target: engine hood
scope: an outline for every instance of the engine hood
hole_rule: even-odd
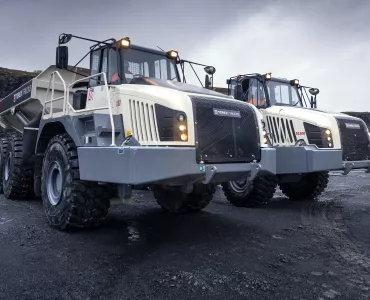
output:
[[[204,94],[204,95],[221,97],[224,98],[228,98],[232,99],[233,98],[224,94],[190,84],[168,80],[164,80],[153,78],[144,77],[140,77],[138,78],[134,78],[130,83],[130,84],[141,85],[147,85],[158,86],[176,90],[189,93]]]
[[[289,118],[298,122],[306,122],[310,124],[325,128],[329,128],[332,130],[338,126],[338,119],[346,119],[350,121],[358,122],[363,123],[363,121],[359,118],[348,115],[342,113],[338,113],[327,111],[308,108],[296,107],[281,105],[274,105],[265,109],[263,114],[267,115],[271,114],[275,116],[285,117]]]
[[[358,117],[354,117],[343,113],[339,113],[323,110],[311,108],[301,107],[296,107],[281,105],[274,105],[271,107],[274,111],[278,111],[282,110],[287,113],[292,114],[301,114],[302,116],[306,114],[313,116],[315,115],[320,116],[331,116],[335,118],[346,118],[354,120],[359,120],[359,118]]]

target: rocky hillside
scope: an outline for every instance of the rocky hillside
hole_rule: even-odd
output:
[[[6,96],[22,85],[38,75],[38,73],[36,72],[29,72],[25,71],[8,69],[4,68],[0,68],[0,99],[4,98]]]

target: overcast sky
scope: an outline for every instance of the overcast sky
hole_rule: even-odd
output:
[[[320,88],[318,108],[335,111],[353,110],[358,111],[370,111],[370,105],[368,71],[370,67],[370,1],[366,0],[274,0],[180,0],[42,0],[0,0],[0,67],[28,70],[43,69],[54,63],[58,35],[63,32],[84,36],[99,40],[129,36],[133,43],[149,47],[159,46],[164,49],[177,49],[182,58],[216,66],[215,86],[226,87],[226,79],[237,74],[257,72],[272,72],[274,76],[300,79],[302,84]],[[75,62],[88,51],[89,43],[73,41],[70,45],[70,64]],[[200,76],[204,80],[204,72]]]

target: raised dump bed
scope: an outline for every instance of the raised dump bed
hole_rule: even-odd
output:
[[[58,71],[63,78],[66,86],[67,86],[77,80],[88,76],[88,69],[78,68],[72,69],[75,73],[65,70],[57,69],[55,65],[52,65],[31,80],[27,82],[0,101],[0,125],[3,131],[15,130],[19,132],[23,132],[24,127],[36,118],[40,118],[43,111],[46,98],[51,99],[60,98],[60,101],[49,102],[45,107],[46,112],[50,112],[52,109],[53,113],[62,111],[63,107],[63,100],[65,91],[63,83],[59,77],[55,76],[54,80],[50,80],[53,72]],[[54,83],[54,95],[47,95],[48,88],[52,89]],[[73,91],[71,89],[69,98],[72,99]]]

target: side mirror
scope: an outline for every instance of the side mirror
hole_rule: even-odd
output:
[[[209,89],[211,85],[210,79],[208,73],[205,77],[205,88]]]
[[[315,88],[310,88],[309,91],[310,94],[314,96],[315,96],[319,93],[319,89]]]
[[[205,72],[209,75],[213,75],[216,71],[216,69],[212,66],[208,66],[204,68]]]
[[[56,67],[60,69],[67,69],[68,65],[68,47],[66,46],[58,46],[56,49]]]
[[[61,34],[59,37],[59,45],[68,43],[72,38],[72,34]]]

